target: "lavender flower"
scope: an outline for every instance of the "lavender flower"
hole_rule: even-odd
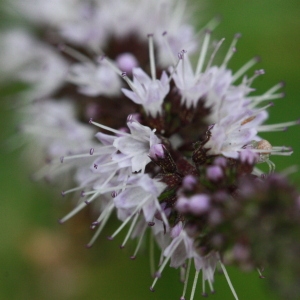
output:
[[[217,268],[224,273],[234,298],[238,299],[224,264],[234,264],[244,268],[259,268],[262,263],[271,261],[273,251],[269,247],[264,254],[260,247],[266,234],[275,235],[279,242],[284,238],[276,230],[282,225],[298,230],[299,195],[285,178],[275,173],[275,165],[270,159],[270,155],[292,155],[290,147],[273,146],[258,134],[268,131],[279,131],[299,123],[294,121],[271,125],[265,125],[272,102],[264,106],[260,103],[283,97],[278,91],[282,86],[281,82],[259,96],[252,96],[254,79],[265,74],[263,70],[256,70],[251,78],[246,74],[259,61],[255,57],[234,73],[228,66],[235,52],[240,33],[235,36],[222,62],[215,65],[215,54],[220,51],[224,38],[214,46],[210,41],[215,22],[211,23],[194,38],[194,28],[188,23],[183,1],[162,0],[158,1],[71,1],[44,3],[44,1],[29,1],[23,15],[38,26],[47,26],[43,41],[39,41],[26,32],[14,31],[6,33],[5,38],[13,48],[19,42],[30,52],[21,58],[7,50],[0,63],[7,72],[33,86],[32,91],[21,94],[20,98],[29,101],[23,112],[22,131],[38,144],[42,153],[48,158],[49,164],[37,172],[36,178],[67,176],[75,185],[62,192],[63,196],[69,193],[80,192],[78,204],[59,221],[63,224],[93,202],[97,204],[89,227],[96,232],[86,247],[93,245],[114,211],[121,223],[108,238],[113,239],[129,224],[129,229],[121,245],[122,249],[130,238],[138,238],[138,245],[131,258],[135,258],[142,242],[148,233],[153,237],[161,254],[160,262],[150,289],[153,290],[168,263],[173,268],[180,268],[184,285],[181,300],[185,299],[191,267],[196,270],[190,297],[193,300],[200,272],[202,276],[202,295],[206,296],[206,282],[213,293],[214,274]],[[256,167],[260,163],[268,163],[269,173],[264,174]],[[24,2],[16,0],[13,5],[21,10],[24,6]],[[194,68],[191,57],[198,51],[198,60]],[[36,2],[41,14],[32,15]],[[299,246],[297,242],[292,254],[294,255]],[[150,10],[154,18],[147,18]],[[16,56],[20,59],[8,64]],[[258,223],[265,227],[260,232]],[[274,183],[277,194],[271,189]],[[284,286],[283,294],[289,296]],[[294,268],[294,276],[299,270]]]

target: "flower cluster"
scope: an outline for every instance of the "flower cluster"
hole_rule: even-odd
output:
[[[25,19],[41,29],[40,37],[34,37],[27,31],[18,29],[5,32],[1,38],[4,48],[0,63],[9,78],[24,82],[32,87],[18,95],[27,104],[22,109],[21,135],[30,136],[40,148],[48,164],[35,174],[36,178],[57,179],[60,175],[71,178],[74,186],[62,192],[63,196],[69,193],[80,193],[78,205],[59,222],[64,223],[92,202],[96,202],[97,219],[91,220],[91,229],[96,232],[86,247],[91,247],[114,211],[121,223],[108,239],[113,239],[127,226],[128,230],[121,248],[132,238],[138,238],[137,246],[131,258],[134,259],[145,236],[150,234],[162,253],[151,291],[167,265],[182,270],[184,285],[181,299],[185,299],[190,271],[193,265],[196,271],[190,298],[194,299],[199,272],[203,273],[202,295],[206,295],[206,282],[213,293],[214,271],[219,268],[225,275],[234,298],[238,299],[224,264],[235,264],[245,269],[258,268],[271,260],[272,249],[262,250],[266,243],[265,236],[273,236],[282,224],[290,228],[299,222],[299,196],[282,175],[275,174],[275,165],[270,159],[271,155],[292,155],[291,147],[275,146],[260,136],[261,132],[282,130],[300,122],[294,121],[264,126],[273,99],[281,98],[282,83],[277,84],[261,95],[255,95],[252,85],[256,77],[264,75],[264,70],[256,70],[248,77],[249,70],[258,62],[256,56],[234,73],[228,66],[241,34],[236,34],[222,62],[216,63],[216,54],[221,52],[223,39],[216,43],[210,41],[217,20],[210,22],[197,35],[189,23],[184,1],[161,0],[157,1],[79,1],[75,0],[55,1],[23,1],[15,0],[12,5],[21,12]],[[267,163],[270,171],[266,175],[256,166],[260,163]],[[199,55],[194,67],[192,55]]]

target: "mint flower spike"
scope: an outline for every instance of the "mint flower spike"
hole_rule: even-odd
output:
[[[294,299],[292,289],[280,278],[283,259],[291,280],[296,281],[295,290],[298,296],[299,269],[297,262],[299,244],[295,237],[299,236],[299,193],[287,181],[286,177],[276,173],[271,155],[289,156],[293,153],[292,148],[276,146],[259,135],[264,132],[284,131],[300,121],[291,121],[274,124],[265,124],[272,101],[283,97],[281,90],[283,83],[278,83],[261,94],[257,94],[253,85],[258,77],[266,74],[263,69],[250,70],[259,60],[258,56],[249,60],[236,71],[230,70],[230,63],[236,51],[240,34],[235,35],[220,64],[216,64],[215,58],[223,46],[224,38],[212,44],[212,30],[218,22],[214,20],[195,36],[186,7],[186,1],[161,0],[61,1],[27,0],[13,0],[14,4],[29,22],[39,27],[36,31],[41,38],[34,38],[24,29],[1,34],[4,51],[0,59],[1,69],[5,70],[5,80],[17,80],[33,86],[17,96],[26,104],[19,105],[22,116],[20,131],[17,136],[29,137],[36,153],[39,146],[41,155],[46,161],[46,165],[33,175],[35,179],[70,179],[73,183],[61,193],[63,197],[73,192],[78,201],[71,211],[61,218],[60,223],[67,222],[86,207],[93,205],[90,214],[90,228],[94,234],[86,246],[91,248],[114,213],[119,221],[107,239],[116,239],[125,232],[120,248],[124,248],[131,239],[137,239],[137,245],[130,258],[135,259],[148,233],[151,239],[149,247],[152,273],[155,277],[151,286],[152,291],[167,266],[180,270],[180,279],[184,282],[181,300],[188,294],[190,300],[196,299],[197,285],[202,285],[202,295],[207,296],[209,290],[214,294],[214,275],[217,268],[223,271],[234,299],[239,299],[224,265],[235,265],[245,269],[258,269],[265,261],[274,275],[274,287],[280,287],[284,298]],[[264,175],[257,167],[262,163],[269,164],[269,173]],[[155,266],[154,242],[160,253],[159,266]],[[194,66],[192,56],[196,52],[198,57]]]

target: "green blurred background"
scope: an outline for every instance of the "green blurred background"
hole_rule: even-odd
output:
[[[145,300],[172,299],[179,299],[183,287],[179,280],[178,271],[169,268],[158,282],[155,294],[148,291],[152,281],[150,275],[148,254],[142,252],[134,262],[129,259],[134,249],[134,245],[130,245],[121,251],[118,246],[121,241],[121,237],[112,242],[107,241],[105,236],[111,234],[114,227],[109,225],[92,249],[86,250],[83,245],[89,240],[91,234],[84,213],[79,215],[63,226],[56,221],[70,209],[69,199],[60,198],[60,187],[43,183],[39,184],[30,181],[29,176],[34,169],[26,160],[22,149],[11,153],[2,145],[0,149],[0,182],[1,186],[0,217],[0,299],[117,299],[141,299]],[[222,15],[222,22],[213,34],[216,39],[227,37],[223,51],[228,47],[235,33],[241,32],[243,37],[238,44],[238,50],[229,66],[235,70],[255,55],[262,56],[262,61],[256,68],[265,68],[266,74],[257,79],[254,85],[260,94],[283,79],[286,83],[285,91],[287,95],[284,99],[276,101],[270,113],[270,123],[281,122],[298,119],[300,115],[299,83],[300,55],[300,0],[226,0],[208,0],[199,13],[199,23],[206,21],[217,14]],[[244,273],[234,268],[228,268],[231,279],[241,300],[266,299],[278,299],[268,288],[267,279],[261,280],[256,272]],[[286,132],[262,135],[274,145],[292,145],[295,152],[292,157],[273,157],[277,170],[283,170],[292,165],[299,165],[300,157],[299,127],[292,127]],[[2,85],[0,110],[1,142],[13,135],[17,118],[4,96],[11,91]],[[210,297],[215,300],[233,299],[224,276],[216,274],[216,294]],[[300,176],[298,172],[290,177],[299,186]],[[200,284],[195,299],[201,299]],[[203,7],[202,1],[194,1],[198,6]],[[264,274],[268,277],[268,269]]]

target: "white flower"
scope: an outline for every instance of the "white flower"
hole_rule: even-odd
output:
[[[114,204],[118,211],[118,217],[123,221],[135,211],[140,210],[143,212],[145,221],[149,222],[153,221],[155,213],[161,210],[159,202],[157,198],[165,188],[166,186],[165,184],[155,179],[152,179],[146,174],[141,175],[131,176],[127,182],[128,187],[117,196],[114,200]],[[134,187],[129,187],[132,185]]]
[[[122,88],[123,93],[134,102],[143,106],[147,114],[150,114],[154,119],[157,115],[162,113],[162,105],[165,97],[168,93],[170,88],[167,74],[163,71],[160,80],[156,79],[151,79],[142,69],[138,68],[134,68],[132,72],[133,74],[133,82],[131,86],[132,91]]]
[[[0,65],[6,76],[5,80],[13,78],[31,85],[31,89],[25,93],[30,100],[49,96],[59,88],[64,82],[67,71],[67,64],[63,58],[53,49],[37,40],[25,31],[16,29],[14,30],[5,32],[1,37],[1,47],[3,50],[0,60]]]
[[[77,85],[78,85],[80,93],[90,96],[94,96],[105,95],[110,96],[119,95],[121,86],[121,81],[118,75],[109,67],[103,64],[97,65],[91,62],[87,62],[85,63],[78,63],[71,66],[67,80]]]

